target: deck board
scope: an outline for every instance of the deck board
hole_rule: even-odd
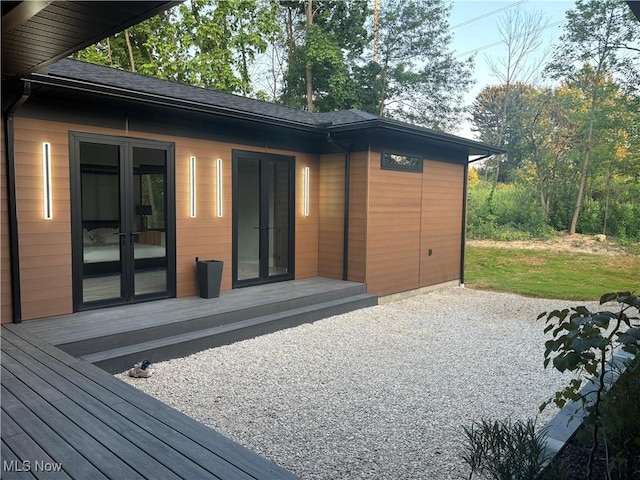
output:
[[[24,323],[25,328],[53,345],[60,345],[97,337],[121,334],[143,329],[184,322],[185,319],[212,316],[266,305],[356,286],[363,284],[320,277],[262,285],[222,292],[219,298],[207,299],[196,297],[183,297],[79,312],[74,314],[29,321]]]
[[[57,462],[63,463],[64,473],[55,474],[44,472],[3,472],[2,478],[143,478],[296,479],[294,475],[216,432],[84,361],[70,356],[27,331],[22,325],[2,326],[2,441],[3,459]]]

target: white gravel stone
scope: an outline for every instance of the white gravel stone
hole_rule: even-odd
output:
[[[535,320],[539,313],[584,302],[546,300],[459,288],[450,288],[353,312],[154,365],[152,378],[136,379],[119,373],[118,377],[306,479],[448,479],[469,477],[461,456],[464,434],[461,427],[481,419],[525,419],[538,417],[537,424],[543,426],[557,411],[551,406],[538,416],[538,406],[571,378],[543,368],[544,320]],[[597,309],[597,303],[588,303],[589,308]]]

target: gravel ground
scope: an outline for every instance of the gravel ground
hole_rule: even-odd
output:
[[[448,479],[469,477],[461,456],[464,435],[461,426],[483,418],[533,419],[538,413],[538,405],[567,382],[568,377],[543,369],[544,320],[535,321],[539,312],[570,306],[575,302],[525,298],[515,295],[451,288],[334,317],[230,345],[204,351],[185,358],[155,364],[152,378],[135,380],[119,373],[118,377],[306,479]],[[537,419],[542,427],[557,410],[550,406]]]

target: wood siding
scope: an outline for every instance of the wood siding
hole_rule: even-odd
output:
[[[319,176],[318,155],[298,153],[296,157],[296,169],[295,176],[296,180],[295,191],[296,198],[295,203],[295,279],[299,279],[318,276],[318,232],[319,210]],[[304,167],[310,167],[309,216],[304,216]]]
[[[425,160],[424,165],[422,189],[422,209],[420,251],[420,287],[436,284],[460,278],[461,264],[462,232],[462,216],[464,180],[464,166],[447,163]],[[430,249],[433,255],[428,255]]]
[[[0,215],[0,315],[2,323],[8,323],[12,322],[12,301],[11,278],[11,260],[9,230],[9,222],[8,201],[6,152],[5,147],[5,136],[4,116],[0,125]]]
[[[348,268],[348,280],[360,282],[365,282],[367,277],[368,262],[367,257],[368,240],[367,235],[367,210],[369,190],[368,182],[369,152],[357,152],[351,154],[350,184],[349,213]]]
[[[368,205],[366,282],[370,293],[385,295],[406,291],[459,279],[461,268],[464,174],[464,165],[424,159],[423,174],[380,169],[380,153],[372,152],[369,170],[369,200]]]
[[[372,152],[369,170],[369,203],[366,281],[369,292],[379,295],[385,295],[417,288],[419,279],[420,231],[422,176],[418,173],[384,170],[380,169],[380,154]]]
[[[16,183],[16,200],[18,219],[22,316],[24,320],[68,313],[72,312],[71,233],[71,216],[68,129],[66,125],[17,117],[14,121],[14,136]],[[43,202],[42,142],[51,143],[51,156],[53,219],[44,220]]]
[[[69,156],[68,131],[77,131],[169,142],[175,143],[176,199],[176,254],[177,296],[197,295],[195,258],[223,260],[224,264],[221,290],[230,290],[232,281],[232,149],[259,151],[244,145],[188,138],[25,118],[16,118],[16,140],[17,186],[23,320],[63,314],[72,312],[72,296]],[[296,279],[318,275],[318,159],[316,155],[269,149],[260,149],[264,152],[296,156],[296,200],[295,204],[296,248]],[[54,220],[44,220],[42,212],[42,144],[45,140],[52,143]],[[197,157],[197,217],[189,217],[189,156]],[[219,157],[223,160],[223,217],[216,216],[216,161]],[[303,216],[304,166],[311,167],[311,209],[309,217]]]
[[[318,271],[319,276],[339,279],[343,278],[344,212],[344,197],[345,159],[343,153],[322,155],[320,159],[319,188],[319,229],[318,236],[319,248]]]

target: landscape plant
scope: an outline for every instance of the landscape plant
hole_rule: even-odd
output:
[[[496,480],[537,480],[543,478],[542,470],[549,460],[549,456],[545,449],[544,430],[536,431],[534,420],[523,421],[501,420],[483,420],[473,423],[470,427],[462,426],[466,436],[465,451],[462,458],[470,468],[469,480],[475,475],[481,475]]]
[[[593,479],[593,467],[605,411],[603,404],[605,390],[619,372],[619,364],[614,361],[614,353],[619,349],[629,354],[634,358],[640,350],[640,297],[630,292],[614,292],[605,294],[600,299],[600,306],[615,301],[619,308],[615,311],[606,310],[593,312],[583,305],[566,309],[540,313],[538,320],[546,316],[545,333],[551,333],[552,338],[545,342],[544,367],[551,365],[560,372],[570,371],[579,374],[569,384],[540,406],[541,411],[551,402],[561,408],[571,401],[581,403],[586,410],[592,423],[591,447],[587,464],[586,479]],[[581,390],[583,384],[588,377],[588,386]]]

